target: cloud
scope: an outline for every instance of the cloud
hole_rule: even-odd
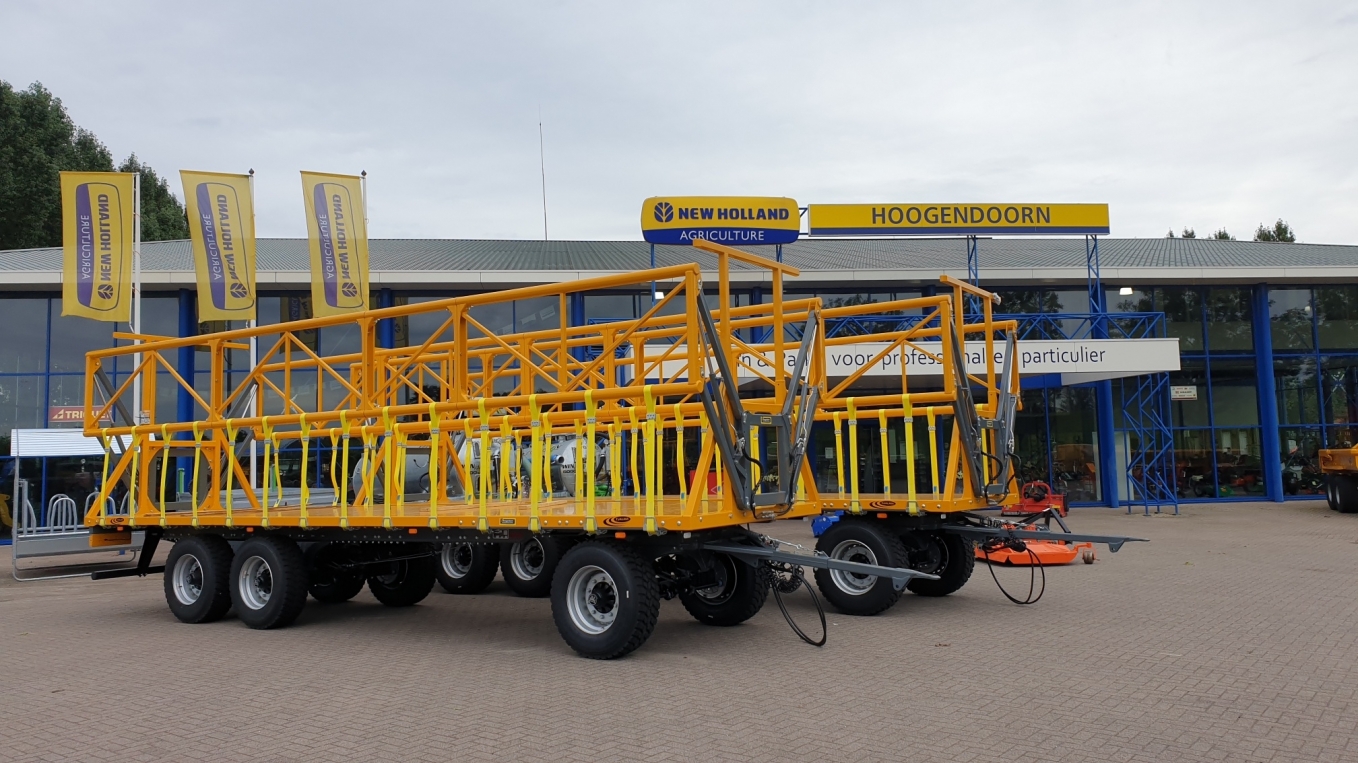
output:
[[[375,237],[536,238],[542,234],[537,121],[544,121],[550,235],[554,238],[636,238],[641,199],[662,193],[791,195],[801,201],[1107,201],[1117,236],[1156,236],[1184,226],[1248,235],[1259,222],[1286,217],[1307,241],[1351,243],[1358,239],[1355,125],[1358,57],[1349,16],[1325,3],[1119,3],[852,3],[293,4],[240,2],[210,10],[180,3],[104,4],[6,4],[0,75],[19,87],[40,79],[120,156],[134,151],[167,176],[182,168],[256,172],[260,235],[304,234],[298,169],[369,173],[371,233]]]

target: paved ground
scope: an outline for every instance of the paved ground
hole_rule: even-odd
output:
[[[831,615],[830,644],[821,650],[797,642],[772,603],[744,627],[715,629],[692,622],[677,602],[666,602],[655,637],[628,659],[604,664],[574,657],[554,631],[547,601],[516,599],[499,583],[479,598],[435,594],[414,610],[386,610],[367,595],[339,606],[310,605],[295,628],[252,632],[233,619],[201,627],[177,623],[165,608],[160,580],[0,582],[0,671],[6,716],[0,720],[0,760],[407,761],[411,760],[1128,761],[1358,761],[1358,517],[1333,514],[1319,504],[1195,506],[1179,517],[1128,516],[1105,510],[1075,511],[1078,530],[1140,534],[1154,540],[1083,565],[1050,571],[1047,597],[1029,609],[1006,603],[983,568],[959,594],[940,601],[908,597],[884,616],[860,619]],[[805,524],[787,524],[773,534],[809,538]],[[1026,587],[1026,572],[1000,570],[1006,581]],[[808,621],[814,614],[801,598],[795,614]]]

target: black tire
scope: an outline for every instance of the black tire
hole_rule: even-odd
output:
[[[243,543],[236,552],[231,567],[230,589],[233,608],[239,619],[249,627],[257,629],[269,629],[287,626],[297,619],[306,603],[308,588],[305,558],[296,543],[286,538],[265,536],[251,538]]]
[[[412,606],[426,598],[432,589],[436,579],[437,560],[432,555],[369,565],[367,583],[371,592],[382,604],[392,607]]]
[[[443,545],[437,558],[436,575],[438,582],[447,593],[469,595],[482,593],[495,578],[499,567],[500,552],[496,544],[478,543],[448,543]]]
[[[308,574],[308,589],[311,596],[317,601],[330,604],[347,602],[357,595],[362,589],[365,583],[365,578],[361,567],[346,567],[345,545],[340,543],[324,542],[314,544],[305,552]]]
[[[902,541],[907,550],[909,567],[918,571],[938,575],[938,580],[912,578],[907,584],[907,589],[920,596],[939,597],[951,594],[963,587],[972,575],[975,564],[975,548],[972,541],[954,533],[911,532],[902,537]]]
[[[891,567],[906,567],[907,553],[899,537],[888,531],[883,525],[872,520],[852,519],[845,517],[832,525],[818,540],[816,549],[834,558]],[[901,595],[889,577],[866,576],[817,568],[815,576],[818,587],[826,599],[839,611],[851,615],[868,616],[878,614],[893,606]]]
[[[722,553],[703,553],[699,561],[700,566],[716,571],[718,582],[706,588],[681,592],[678,597],[686,610],[700,623],[717,626],[733,626],[745,622],[759,612],[766,601],[770,590],[772,575],[769,567],[763,563],[751,565]]]
[[[1328,508],[1332,511],[1338,511],[1339,507],[1338,498],[1337,477],[1333,475],[1325,477],[1325,491]]]
[[[615,659],[626,655],[638,648],[649,638],[658,620],[660,599],[654,563],[628,546],[608,542],[588,541],[574,546],[566,552],[552,580],[551,599],[553,618],[561,637],[580,655],[594,659]]]
[[[1344,514],[1358,513],[1358,476],[1345,474],[1335,475],[1330,479],[1335,480],[1335,489],[1337,510]]]
[[[167,556],[164,575],[164,591],[169,608],[176,618],[185,623],[205,623],[220,620],[232,607],[230,587],[233,552],[228,542],[218,535],[181,537],[173,546]]]
[[[500,552],[500,571],[508,587],[521,597],[540,598],[550,595],[552,577],[563,555],[569,548],[569,543],[560,538],[547,535],[538,535],[524,541],[502,544]]]

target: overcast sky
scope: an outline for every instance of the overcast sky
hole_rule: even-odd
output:
[[[1115,236],[1156,236],[1191,225],[1203,236],[1222,225],[1241,239],[1281,215],[1309,242],[1358,244],[1358,2],[1049,3],[980,2],[656,3],[294,3],[4,2],[0,4],[0,77],[19,88],[39,80],[63,100],[77,124],[93,130],[120,159],[133,150],[180,189],[177,170],[256,171],[257,221],[260,236],[305,236],[298,169],[368,174],[371,237],[542,238],[543,228],[537,121],[544,121],[549,234],[564,239],[637,239],[641,201],[655,194],[788,195],[800,202],[1108,202]]]

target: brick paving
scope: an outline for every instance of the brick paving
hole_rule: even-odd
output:
[[[554,632],[547,601],[515,598],[499,581],[482,597],[456,597],[437,592],[413,610],[387,610],[365,593],[348,605],[309,605],[296,627],[270,632],[249,631],[232,617],[211,625],[181,625],[167,612],[159,580],[0,582],[0,674],[6,716],[0,720],[0,761],[427,761],[894,760],[929,761],[1358,761],[1358,516],[1336,515],[1317,504],[1189,506],[1180,517],[1142,517],[1106,510],[1075,510],[1076,530],[1142,535],[1154,541],[1049,573],[1049,590],[1040,604],[1022,609],[1004,600],[983,568],[961,592],[941,601],[909,596],[882,617],[830,616],[830,644],[822,650],[803,645],[790,632],[772,602],[748,624],[724,630],[691,621],[677,601],[665,603],[656,633],[640,651],[621,661],[602,663],[575,657]],[[785,523],[769,530],[788,539],[810,538],[807,524]],[[1026,587],[1026,572],[999,570],[1010,585]],[[806,622],[814,614],[800,593],[793,611]]]

